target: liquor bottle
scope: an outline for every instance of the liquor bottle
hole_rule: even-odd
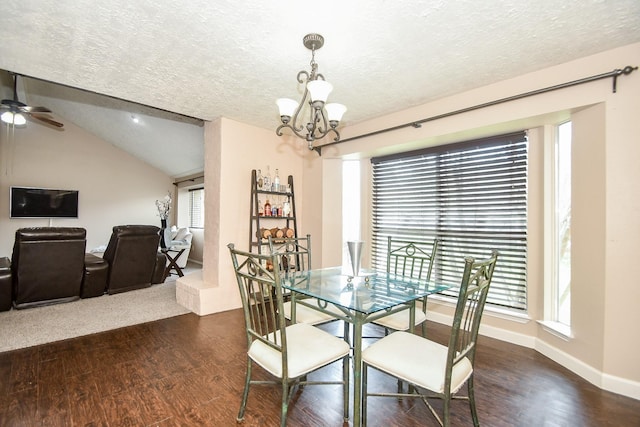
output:
[[[286,201],[284,202],[283,211],[283,216],[288,217],[289,217],[291,211],[290,202]]]
[[[282,204],[278,204],[278,209],[277,207],[278,213],[277,217],[283,217],[283,208]]]
[[[258,200],[258,216],[263,216],[264,214],[264,206],[262,204],[261,200]]]
[[[279,170],[277,169],[275,169],[275,176],[273,182],[273,191],[280,191],[280,185]]]
[[[257,188],[258,190],[262,190],[263,188],[263,177],[260,169],[258,169],[257,174],[256,180],[257,182]]]
[[[263,189],[267,191],[272,191],[272,186],[271,188],[272,183],[270,174],[270,170],[269,166],[267,166],[265,174],[263,177]]]
[[[264,206],[264,216],[271,216],[272,212],[271,203],[270,205],[268,198]]]

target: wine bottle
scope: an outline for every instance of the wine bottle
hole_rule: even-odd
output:
[[[275,176],[273,182],[273,191],[280,191],[280,185],[279,170],[277,169],[275,169]]]
[[[270,174],[270,170],[269,166],[267,166],[265,174],[263,177],[263,190],[270,191],[272,190],[272,186],[271,188],[272,183]]]
[[[265,204],[264,207],[264,216],[271,216],[272,214],[272,210],[271,205],[268,199],[267,199]]]
[[[263,177],[260,169],[258,169],[257,174],[256,180],[257,182],[257,188],[258,190],[262,190],[263,188]]]

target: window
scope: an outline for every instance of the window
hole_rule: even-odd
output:
[[[360,240],[361,237],[360,232],[361,228],[360,217],[360,204],[361,200],[360,195],[360,160],[345,160],[342,164],[342,227],[342,237],[344,242],[352,240]],[[350,265],[350,262],[346,243],[343,248],[342,261],[342,265]]]
[[[189,207],[190,227],[195,228],[204,228],[204,217],[205,213],[204,198],[204,188],[198,188],[189,190]]]
[[[552,165],[548,179],[552,190],[548,192],[551,196],[548,211],[547,235],[549,239],[546,245],[550,247],[546,251],[549,255],[546,267],[548,277],[545,295],[545,320],[558,323],[566,327],[571,325],[570,313],[571,287],[571,149],[572,129],[571,122],[567,122],[558,126],[556,134],[552,141],[554,149],[549,152],[553,154],[549,161]]]
[[[462,273],[464,256],[487,258],[493,248],[501,253],[487,301],[491,304],[518,310],[526,310],[527,190],[528,144],[524,131],[485,139],[431,148],[414,152],[372,159],[373,176],[372,195],[373,231],[372,252],[373,264],[376,269],[385,269],[387,236],[428,243],[437,238],[442,240],[432,274],[432,279],[458,283]]]

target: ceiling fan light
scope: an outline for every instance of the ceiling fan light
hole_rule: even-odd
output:
[[[2,122],[16,126],[21,126],[26,124],[26,119],[22,114],[18,113],[14,113],[11,111],[6,111],[8,112],[5,112],[0,116],[0,120],[2,120]]]

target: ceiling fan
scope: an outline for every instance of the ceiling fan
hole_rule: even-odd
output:
[[[63,128],[63,124],[43,115],[52,112],[48,108],[39,106],[30,106],[23,103],[18,100],[17,85],[17,75],[12,73],[13,75],[13,99],[3,99],[0,104],[0,110],[6,110],[0,116],[1,121],[10,125],[19,126],[26,124],[26,118],[34,119],[44,123],[59,128]]]

